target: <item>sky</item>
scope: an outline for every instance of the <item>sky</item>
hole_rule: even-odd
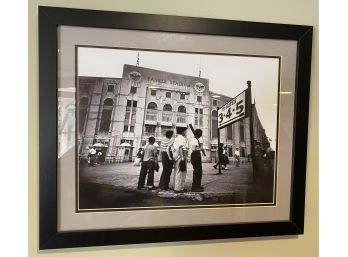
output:
[[[247,88],[246,81],[250,80],[252,83],[252,96],[255,100],[259,117],[268,137],[272,140],[271,145],[275,150],[276,134],[278,79],[279,59],[275,58],[225,55],[182,53],[130,50],[106,48],[79,47],[78,58],[78,76],[112,77],[117,78],[122,78],[123,64],[136,65],[138,52],[139,52],[139,66],[169,72],[198,77],[201,69],[201,77],[209,79],[209,87],[211,91],[225,95],[230,97],[234,97]]]

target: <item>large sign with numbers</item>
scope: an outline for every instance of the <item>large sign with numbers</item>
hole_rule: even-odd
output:
[[[228,125],[246,117],[246,90],[245,90],[230,101],[218,109],[218,128],[220,129]]]

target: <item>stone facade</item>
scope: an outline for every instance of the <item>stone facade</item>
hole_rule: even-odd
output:
[[[209,90],[209,79],[184,75],[124,64],[123,78],[78,77],[78,144],[80,159],[85,160],[88,154],[88,148],[98,143],[106,163],[133,161],[137,150],[145,144],[150,136],[155,136],[157,145],[160,145],[166,131],[171,130],[175,131],[175,127],[186,126],[190,123],[195,127],[203,130],[203,142],[206,149],[206,157],[202,157],[204,162],[216,161],[217,141],[217,108],[232,99],[223,95],[214,93]],[[249,118],[220,130],[220,139],[228,148],[228,154],[232,158],[235,147],[240,147],[242,157],[246,160],[250,152]],[[253,105],[254,113],[254,138],[263,144],[266,137],[265,132],[257,115],[255,105]],[[189,131],[188,136],[189,140],[194,136]]]

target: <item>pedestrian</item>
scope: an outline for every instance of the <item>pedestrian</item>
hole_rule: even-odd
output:
[[[264,168],[266,173],[273,173],[274,169],[274,151],[271,147],[269,143],[266,145],[266,149],[264,155],[264,163],[265,161]]]
[[[93,147],[89,150],[88,157],[88,164],[91,166],[96,166],[97,157],[97,153],[94,147]]]
[[[96,164],[99,165],[102,163],[102,153],[103,152],[99,151],[97,153],[97,159]]]
[[[142,160],[143,154],[143,149],[141,146],[138,150],[137,154],[136,155],[135,161],[134,162],[134,166],[140,166]]]
[[[204,186],[203,188],[201,184],[202,176],[202,165],[201,152],[203,149],[203,145],[201,140],[202,134],[202,130],[197,128],[194,132],[195,136],[196,137],[192,138],[190,144],[192,152],[191,155],[191,163],[193,167],[193,178],[191,191],[194,192],[200,192],[204,191]]]
[[[158,163],[157,148],[153,145],[155,142],[155,138],[153,137],[149,137],[148,141],[149,143],[144,147],[143,161],[141,165],[141,169],[140,171],[137,189],[140,189],[144,188],[146,176],[147,176],[147,183],[148,190],[153,190],[157,188],[154,185],[154,171],[157,169]]]
[[[235,161],[236,168],[237,167],[241,166],[240,165],[240,152],[238,147],[237,147],[234,153]]]
[[[258,173],[263,174],[264,168],[264,156],[265,152],[261,146],[259,141],[258,143],[256,140],[255,147],[255,155],[256,169],[260,172]]]
[[[188,191],[184,188],[187,172],[187,153],[188,147],[186,135],[187,129],[187,127],[177,127],[176,129],[177,131],[177,135],[174,141],[172,149],[173,149],[174,169],[174,192],[179,193],[186,192]]]
[[[215,165],[212,166],[216,169],[218,168],[216,167],[220,164],[222,165],[222,169],[226,169],[224,167],[224,157],[223,153],[224,149],[224,144],[222,143],[221,142],[218,146],[218,160],[215,164]]]
[[[224,146],[223,149],[223,162],[222,169],[228,170],[227,166],[229,163],[228,153],[227,150],[227,146]]]
[[[160,147],[161,156],[163,169],[161,175],[159,184],[159,188],[162,190],[168,190],[169,188],[170,179],[172,172],[174,162],[171,150],[172,146],[174,142],[174,138],[172,138],[174,132],[170,130],[169,130],[165,132],[165,137],[162,141]]]

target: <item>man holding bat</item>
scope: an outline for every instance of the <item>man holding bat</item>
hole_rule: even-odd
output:
[[[202,174],[202,167],[201,152],[200,154],[201,150],[203,154],[205,157],[205,151],[204,153],[203,145],[201,139],[202,135],[202,131],[203,130],[199,129],[194,130],[192,124],[189,124],[191,131],[193,132],[194,138],[192,138],[190,144],[192,152],[191,155],[191,163],[193,167],[193,178],[191,191],[194,192],[200,192],[204,191],[204,187],[201,186]]]

